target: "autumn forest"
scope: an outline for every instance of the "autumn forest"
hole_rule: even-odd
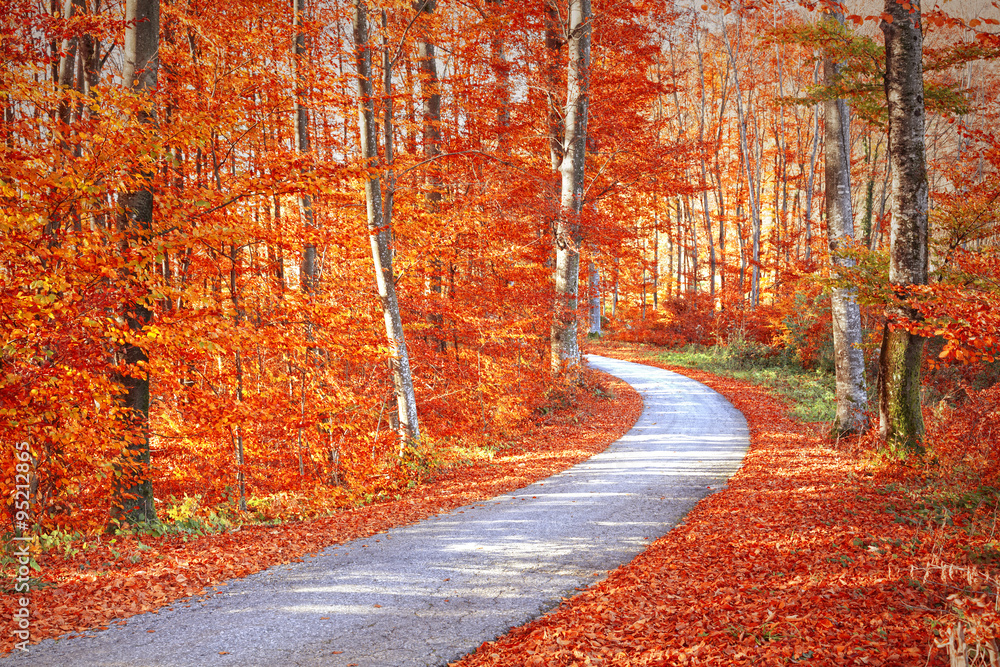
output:
[[[884,7],[832,3],[675,4],[668,0],[427,0],[375,3],[358,0],[237,0],[218,4],[176,0],[3,0],[0,4],[0,432],[4,532],[15,535],[87,534],[186,517],[195,505],[212,517],[305,518],[370,503],[416,486],[438,462],[501,449],[581,384],[582,351],[603,341],[681,348],[727,347],[749,362],[776,358],[836,379],[836,416],[823,430],[894,462],[932,455],[964,467],[978,484],[994,484],[1000,452],[995,430],[1000,324],[1000,42],[996,6],[967,11],[889,0]],[[955,415],[949,431],[930,415]]]

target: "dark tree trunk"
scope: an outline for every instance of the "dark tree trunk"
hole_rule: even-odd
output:
[[[892,196],[889,283],[897,298],[885,309],[889,320],[884,333],[880,355],[879,390],[880,434],[890,449],[900,454],[921,448],[924,432],[920,403],[920,370],[924,340],[895,325],[893,321],[918,319],[918,314],[907,302],[911,286],[927,284],[928,270],[928,186],[925,159],[924,93],[922,75],[922,38],[919,0],[912,0],[906,9],[896,0],[885,0],[885,11],[893,21],[881,23],[886,49],[885,89],[889,115],[889,156],[892,172]]]
[[[295,76],[294,110],[296,151],[303,156],[311,152],[309,133],[309,111],[306,105],[306,86],[304,74],[307,55],[306,36],[303,29],[306,7],[306,0],[295,0],[293,19],[295,30],[295,39],[293,45],[293,60]],[[316,245],[311,241],[304,244],[301,271],[301,283],[302,291],[309,295],[313,295],[317,286],[318,274]],[[303,192],[297,196],[301,221],[309,230],[316,227],[312,198],[309,193]]]
[[[132,343],[127,343],[119,349],[119,382],[122,388],[121,405],[131,423],[124,442],[122,458],[116,469],[115,497],[112,512],[112,520],[132,524],[155,520],[152,482],[149,476],[150,458],[149,423],[150,387],[147,367],[148,357],[144,349]],[[138,95],[150,94],[157,86],[159,32],[159,0],[127,0],[125,12],[126,28],[124,47],[123,84]],[[127,253],[132,245],[143,246],[150,234],[153,216],[153,193],[147,183],[154,175],[145,171],[139,175],[138,182],[147,184],[129,192],[122,193],[120,199],[119,229],[123,236],[123,251]],[[129,330],[135,335],[151,322],[152,316],[141,294],[135,294],[124,306],[124,319]],[[155,121],[151,111],[141,110],[137,119],[141,124],[151,124]],[[132,275],[127,278],[137,290],[142,290],[140,277]]]

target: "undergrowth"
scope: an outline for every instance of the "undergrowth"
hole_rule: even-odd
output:
[[[980,384],[942,381],[949,374],[988,374],[978,369],[937,369],[928,374],[924,395],[938,399],[925,405],[926,450],[901,460],[883,451],[874,429],[862,438],[836,446],[855,455],[862,478],[872,475],[889,480],[872,488],[857,479],[844,482],[857,485],[857,494],[875,493],[887,497],[883,510],[895,522],[916,531],[916,538],[901,540],[877,533],[867,533],[864,520],[853,526],[866,536],[853,538],[853,547],[865,555],[888,557],[895,553],[916,558],[919,564],[910,567],[906,584],[927,597],[928,611],[933,611],[935,646],[946,651],[954,665],[1000,665],[1000,501],[1000,385],[991,380]],[[779,352],[758,343],[736,341],[735,345],[708,347],[691,345],[675,349],[628,346],[629,358],[644,357],[662,364],[695,369],[764,386],[786,399],[791,417],[801,423],[830,421],[835,413],[835,391],[833,374],[806,370]],[[603,342],[603,350],[615,355],[614,347]]]
[[[719,346],[688,345],[681,348],[646,350],[651,357],[665,364],[701,370],[720,376],[742,380],[766,387],[784,398],[788,404],[790,416],[801,423],[832,422],[836,412],[834,376],[822,367],[812,370],[806,370],[796,361],[767,346],[741,340],[734,340],[729,345]]]

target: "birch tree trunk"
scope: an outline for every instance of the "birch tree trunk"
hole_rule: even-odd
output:
[[[880,435],[892,451],[900,453],[921,447],[924,434],[920,403],[920,369],[923,353],[923,339],[891,324],[892,319],[918,319],[918,313],[905,302],[911,286],[926,284],[928,271],[928,185],[925,158],[924,96],[922,74],[922,38],[919,0],[912,0],[906,9],[896,0],[885,0],[884,12],[893,18],[891,22],[882,21],[881,26],[885,38],[886,62],[885,87],[889,120],[889,156],[892,172],[889,282],[898,299],[887,306],[886,313],[890,321],[885,328],[880,355],[879,392]]]
[[[712,224],[710,216],[708,198],[707,157],[701,160],[701,178],[700,182],[703,214],[709,248],[709,290],[711,298],[714,304],[716,287],[716,258]],[[697,51],[700,89],[699,138],[699,142],[703,151],[705,144],[706,102],[706,84],[702,50],[700,44],[700,30],[695,30],[695,43]]]
[[[416,402],[410,366],[395,286],[392,249],[392,230],[384,223],[381,179],[378,173],[379,163],[377,147],[377,123],[375,115],[372,59],[369,39],[366,3],[362,0],[355,0],[353,22],[358,88],[358,111],[361,151],[368,171],[365,186],[368,228],[377,288],[382,308],[390,355],[389,359],[397,403],[401,448],[405,443],[420,440]]]
[[[589,333],[594,334],[601,334],[601,299],[599,269],[592,259],[588,264],[589,288]]]
[[[836,381],[837,412],[833,427],[837,434],[866,431],[866,412],[867,398],[862,343],[860,310],[854,290],[846,287],[834,287],[831,296],[831,305]],[[853,266],[855,261],[838,254],[854,239],[854,232],[850,178],[851,155],[850,140],[850,111],[844,99],[832,99],[824,102],[826,214],[830,259],[833,271]],[[840,76],[841,65],[827,57],[823,61],[825,84],[828,88],[835,85]],[[826,20],[843,26],[843,15],[834,9]]]
[[[713,158],[714,169],[712,174],[715,182],[714,194],[717,206],[719,261],[720,287],[724,291],[726,287],[726,206],[724,186],[722,175],[722,162],[721,153],[723,145],[723,129],[729,124],[725,123],[728,96],[729,68],[731,64],[727,58],[726,63],[727,70],[722,78],[716,137],[715,149]]]
[[[723,21],[723,35],[726,48],[731,62],[737,107],[737,117],[740,140],[740,147],[747,178],[749,205],[751,215],[753,252],[750,302],[754,308],[758,305],[760,268],[759,260],[761,223],[758,185],[760,170],[760,155],[757,156],[757,179],[751,163],[751,154],[748,138],[748,118],[744,111],[738,73],[738,65],[728,36],[728,32]],[[745,260],[741,256],[741,267]],[[742,269],[741,271],[741,287],[742,285]]]
[[[582,232],[579,219],[583,205],[587,128],[589,108],[589,75],[591,44],[591,11],[590,0],[569,0],[569,24],[567,90],[562,161],[559,168],[561,176],[561,203],[555,231],[556,260],[555,273],[555,304],[551,335],[551,362],[553,371],[559,373],[579,367],[580,353],[578,341],[578,293],[579,269]]]
[[[819,141],[819,104],[815,104],[814,108],[813,123],[813,143],[809,166],[805,197],[806,199],[804,218],[805,234],[805,250],[804,255],[807,262],[811,261],[812,227],[812,207],[814,188],[815,167],[817,160]],[[818,77],[819,62],[814,73],[814,82]]]
[[[150,456],[149,425],[150,386],[147,367],[148,357],[143,348],[127,342],[120,349],[118,381],[123,391],[121,406],[133,421],[134,429],[128,429],[121,462],[116,471],[115,493],[117,497],[112,510],[112,520],[132,524],[155,520],[155,514],[152,482],[149,476]],[[122,73],[123,84],[137,95],[149,95],[157,86],[159,34],[159,0],[126,0],[125,12],[124,66]],[[141,186],[120,196],[119,230],[123,235],[123,252],[132,244],[143,245],[150,234],[153,216],[153,194],[148,184],[154,174],[144,170],[136,180]],[[139,332],[152,321],[152,314],[140,298],[125,304],[125,322],[131,333]],[[144,109],[138,112],[137,119],[140,124],[151,125],[156,121],[151,112]],[[132,280],[141,281],[141,277],[131,276]]]

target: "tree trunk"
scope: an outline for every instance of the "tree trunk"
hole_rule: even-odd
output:
[[[502,154],[509,153],[508,138],[511,126],[511,95],[510,72],[511,66],[504,45],[503,8],[503,0],[487,0],[487,5],[493,5],[495,14],[494,23],[495,27],[490,31],[491,58],[496,80],[496,92],[499,102],[496,121],[497,125],[497,141],[498,151]]]
[[[925,157],[924,93],[922,75],[922,38],[919,0],[912,0],[907,9],[895,0],[885,0],[885,11],[893,21],[880,23],[885,37],[886,57],[885,87],[889,120],[889,153],[892,169],[892,198],[890,244],[889,282],[897,298],[885,308],[888,319],[881,347],[879,397],[880,435],[891,450],[901,454],[908,450],[920,450],[925,430],[920,405],[920,370],[924,339],[896,326],[893,321],[918,319],[919,314],[906,303],[911,286],[926,284],[928,271],[928,187]]]
[[[589,300],[590,302],[589,315],[590,322],[589,333],[594,334],[601,334],[601,297],[599,271],[595,262],[591,260],[588,265],[589,289]]]
[[[723,145],[723,130],[728,124],[724,122],[726,117],[726,109],[728,98],[728,84],[729,80],[728,69],[731,65],[727,58],[726,62],[727,72],[722,76],[718,119],[714,157],[714,171],[713,175],[715,182],[714,192],[717,204],[719,260],[720,288],[724,291],[726,287],[726,205],[722,174],[721,152]]]
[[[561,107],[558,103],[559,73],[562,50],[565,43],[562,37],[563,28],[560,21],[560,13],[557,0],[545,0],[544,11],[544,20],[547,61],[544,67],[547,101],[547,115],[550,161],[552,171],[557,172],[563,160],[563,141],[565,133],[563,113]]]
[[[698,294],[698,276],[699,278],[697,225],[696,223],[690,200],[686,195],[681,196],[687,225],[690,229],[691,247],[690,258],[691,256],[691,277],[689,285],[689,291]]]
[[[616,318],[619,298],[619,259],[616,255],[614,259],[614,279],[612,299],[612,318]]]
[[[422,143],[424,158],[427,162],[425,207],[430,214],[436,214],[442,200],[442,179],[440,169],[435,159],[441,154],[441,99],[435,47],[430,37],[431,27],[427,24],[436,9],[436,0],[414,0],[413,7],[422,17],[416,21],[419,27],[417,43],[418,51],[418,63],[422,101]],[[428,258],[430,266],[430,288],[436,299],[435,309],[440,311],[443,292],[444,263],[439,255],[433,254]],[[428,317],[433,327],[431,335],[439,351],[443,353],[447,350],[447,337],[444,330],[444,319],[441,312],[434,312]],[[391,103],[391,98],[386,97],[387,103]]]
[[[837,413],[832,430],[839,434],[865,431],[867,424],[865,412],[867,401],[862,343],[860,310],[854,290],[846,287],[834,287],[831,296],[831,309],[836,378]],[[853,241],[854,231],[850,179],[851,154],[850,141],[850,111],[844,99],[835,99],[824,102],[826,211],[830,260],[834,272],[854,265],[854,261],[839,254]],[[833,87],[840,76],[841,65],[827,57],[823,62],[826,87]],[[827,21],[843,24],[843,15],[833,10]]]
[[[555,281],[555,304],[551,335],[552,354],[551,361],[553,371],[559,373],[579,366],[578,321],[577,309],[580,253],[582,234],[579,218],[583,205],[586,143],[589,106],[589,77],[591,42],[591,17],[590,0],[569,0],[569,28],[566,111],[564,129],[563,158],[559,169],[562,183],[560,212],[556,222],[555,238],[556,254]]]
[[[133,428],[127,429],[122,458],[116,469],[115,500],[112,510],[112,521],[134,524],[156,520],[152,484],[149,476],[150,456],[149,425],[150,387],[145,349],[127,342],[120,350],[118,381],[123,391],[121,406],[132,422]],[[123,84],[138,95],[150,95],[157,85],[159,34],[159,0],[127,0],[125,10],[124,66],[122,73]],[[153,211],[153,194],[148,184],[154,174],[146,172],[137,175],[140,186],[134,191],[122,193],[120,199],[119,230],[123,235],[123,252],[133,244],[143,246],[151,231]],[[144,299],[137,298],[125,306],[124,319],[129,330],[135,334],[151,323],[152,313],[143,305]],[[152,125],[154,121],[153,113],[144,109],[136,114],[139,124]],[[141,277],[132,275],[128,279],[141,283]]]
[[[397,403],[401,445],[418,440],[420,436],[416,402],[410,366],[395,286],[392,249],[392,230],[384,224],[381,180],[378,174],[379,163],[376,143],[377,127],[374,108],[374,91],[366,3],[362,0],[355,0],[354,13],[354,37],[358,83],[358,106],[361,149],[367,172],[365,187],[368,227],[377,287],[383,313],[390,355],[390,363]]]
[[[295,30],[293,65],[295,74],[294,111],[296,138],[296,151],[303,156],[310,152],[309,127],[309,111],[305,104],[305,82],[304,78],[305,60],[307,56],[306,37],[302,27],[305,16],[306,6],[305,0],[296,0],[293,19]],[[301,286],[304,293],[312,296],[315,292],[318,273],[316,262],[316,245],[311,239],[304,244],[301,271]],[[307,193],[299,193],[298,198],[300,217],[307,230],[315,229],[315,218],[311,196]]]
[[[714,238],[712,224],[709,210],[708,195],[707,159],[702,158],[701,163],[701,176],[700,185],[701,189],[702,209],[709,249],[709,292],[714,304],[716,286],[716,259]],[[695,30],[695,44],[697,49],[700,90],[699,137],[702,152],[705,148],[706,96],[706,83],[702,51],[700,47],[700,30]]]
[[[819,142],[819,104],[814,105],[813,144],[810,160],[806,189],[806,200],[804,217],[805,235],[805,250],[804,254],[806,263],[811,261],[812,227],[812,206],[814,191],[814,185],[815,167],[817,159]],[[817,69],[814,73],[814,81],[818,76],[818,69],[819,65],[817,62]]]
[[[733,76],[737,106],[737,116],[740,139],[740,147],[743,165],[745,169],[747,178],[748,194],[752,228],[752,259],[751,292],[750,297],[751,307],[755,308],[758,304],[759,298],[761,221],[758,185],[760,181],[760,155],[757,156],[756,179],[754,174],[748,137],[748,118],[743,105],[738,72],[738,64],[729,39],[725,24],[723,21],[723,37],[732,66]],[[742,282],[742,264],[741,266],[741,284]]]

